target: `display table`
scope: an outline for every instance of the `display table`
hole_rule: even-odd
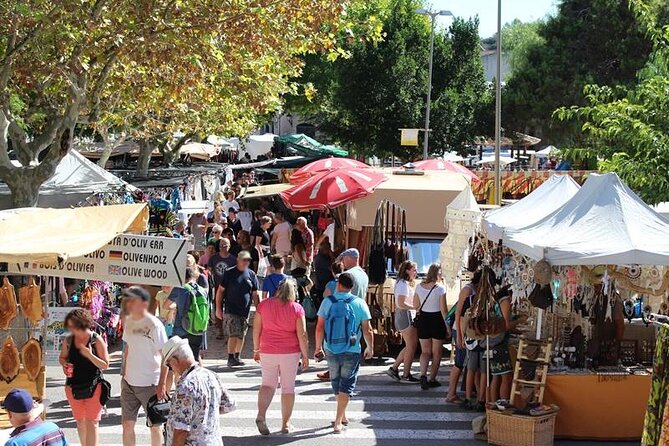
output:
[[[621,441],[635,441],[641,438],[651,382],[651,375],[637,376],[633,375],[625,376],[569,375],[548,375],[543,404],[557,404],[560,408],[555,425],[555,438]]]

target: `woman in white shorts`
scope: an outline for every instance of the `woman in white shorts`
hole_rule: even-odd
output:
[[[396,307],[394,321],[395,329],[400,332],[406,345],[398,355],[394,363],[386,372],[392,379],[398,382],[413,383],[417,383],[420,381],[411,375],[411,368],[414,358],[418,342],[417,330],[412,324],[415,317],[416,311],[414,307],[415,281],[417,274],[417,264],[411,261],[405,261],[400,265],[394,291]],[[402,377],[399,373],[399,365],[404,364]]]

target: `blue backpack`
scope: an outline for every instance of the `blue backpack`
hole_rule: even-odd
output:
[[[325,322],[325,338],[329,351],[334,354],[339,354],[347,352],[349,348],[357,342],[358,331],[360,326],[351,304],[353,300],[357,298],[356,296],[350,296],[344,299],[338,299],[333,296],[327,296],[332,303]]]

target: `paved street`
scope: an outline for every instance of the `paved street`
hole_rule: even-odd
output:
[[[213,340],[205,364],[213,370],[221,374],[224,383],[234,395],[238,404],[238,410],[221,418],[225,446],[259,445],[268,446],[288,445],[305,446],[331,445],[336,446],[370,446],[374,445],[391,446],[406,445],[409,440],[420,440],[420,446],[481,446],[486,443],[474,440],[471,431],[471,420],[477,415],[445,403],[448,368],[444,366],[439,378],[444,387],[423,392],[418,385],[393,383],[384,373],[386,365],[369,365],[362,368],[357,394],[352,402],[348,413],[351,423],[341,436],[332,435],[329,426],[334,417],[335,403],[328,384],[316,381],[316,372],[326,369],[324,364],[318,364],[298,376],[296,406],[292,421],[297,429],[294,434],[280,435],[280,410],[278,392],[268,414],[268,423],[273,433],[270,437],[261,437],[255,428],[256,398],[260,382],[260,368],[250,360],[244,368],[230,370],[211,357],[222,357],[222,341]],[[69,440],[78,445],[75,426],[62,388],[64,381],[59,367],[50,367],[49,373],[47,397],[53,402],[47,416],[64,428]],[[109,412],[101,422],[100,444],[110,446],[121,445],[121,426],[119,398],[113,398],[109,405]],[[107,373],[107,378],[112,382],[114,397],[119,393],[119,354],[115,352],[112,369]],[[138,421],[137,436],[139,445],[149,445],[149,433],[143,417]],[[582,446],[598,443],[575,442],[555,442],[562,446]],[[246,351],[252,347],[247,342]],[[623,446],[632,443],[618,443]]]

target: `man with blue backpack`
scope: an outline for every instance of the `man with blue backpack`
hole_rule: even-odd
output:
[[[373,331],[370,323],[371,317],[370,311],[365,301],[357,297],[351,293],[354,283],[353,277],[349,273],[344,273],[339,276],[335,293],[323,300],[318,313],[318,320],[316,330],[316,342],[315,357],[317,361],[327,358],[331,384],[337,400],[337,411],[334,423],[334,433],[340,434],[343,428],[348,422],[345,411],[356,383],[361,359],[361,339],[364,335],[366,346],[363,358],[370,359],[373,355]]]

